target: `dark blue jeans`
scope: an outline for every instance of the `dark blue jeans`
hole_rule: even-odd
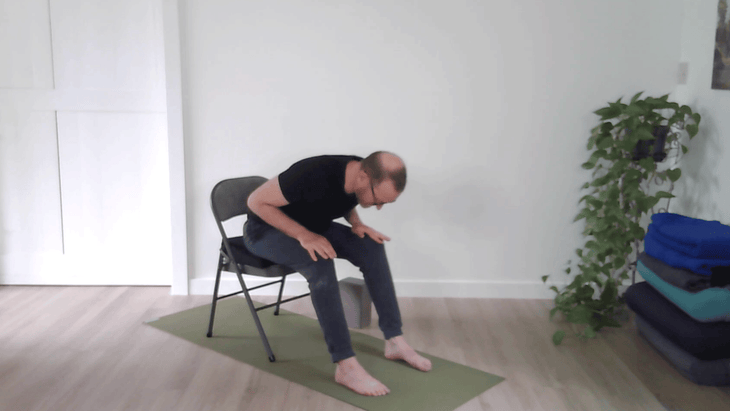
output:
[[[254,254],[276,263],[286,265],[303,275],[308,282],[312,302],[333,362],[337,362],[355,355],[351,345],[351,340],[341,300],[338,282],[335,271],[334,261],[317,256],[317,261],[313,261],[308,253],[297,241],[275,228],[249,219],[244,226],[243,233],[246,247]],[[362,239],[353,233],[350,227],[333,222],[328,230],[322,234],[332,245],[338,257],[345,259],[360,269],[374,305],[379,317],[379,326],[386,340],[402,334],[402,322],[384,246],[366,236]]]

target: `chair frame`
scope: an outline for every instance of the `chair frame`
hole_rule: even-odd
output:
[[[245,297],[268,356],[270,362],[275,362],[275,357],[259,318],[258,312],[275,306],[274,315],[278,316],[280,305],[289,302],[308,296],[310,292],[281,301],[283,292],[286,276],[297,272],[286,266],[261,259],[272,265],[265,267],[253,267],[237,261],[228,237],[222,223],[237,216],[247,215],[250,211],[245,203],[252,192],[259,186],[267,181],[265,177],[255,176],[224,179],[215,185],[211,193],[210,203],[213,215],[221,235],[222,243],[219,253],[219,257],[207,335],[208,339],[212,337],[216,307],[219,300],[238,295],[243,293]],[[245,181],[252,182],[257,185],[245,195],[244,203],[236,213],[222,220],[219,211],[215,196],[217,191],[221,185]],[[256,308],[248,292],[279,283],[281,284],[278,295],[277,302]],[[222,271],[235,272],[241,287],[241,291],[221,296],[218,295]],[[251,288],[247,288],[242,274],[255,275],[272,278],[271,272],[276,272],[281,279]]]

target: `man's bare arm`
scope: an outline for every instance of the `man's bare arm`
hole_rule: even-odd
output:
[[[357,213],[355,208],[353,208],[345,217],[346,220],[350,223],[352,227],[363,224],[359,217],[358,213]]]
[[[282,212],[279,208],[289,204],[282,192],[278,180],[278,175],[268,181],[252,192],[247,201],[249,209],[267,223],[276,228],[288,236],[295,239],[307,250],[314,261],[317,261],[316,253],[326,259],[331,258],[336,258],[336,254],[333,247],[326,238],[309,230]]]
[[[283,195],[279,184],[278,175],[257,188],[249,197],[247,203],[248,207],[258,216],[266,222],[291,237],[297,239],[307,232],[308,230],[282,212],[279,208],[289,204]]]

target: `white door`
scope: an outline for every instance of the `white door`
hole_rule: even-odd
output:
[[[160,0],[0,0],[0,284],[117,285],[172,285],[169,171],[162,16]]]

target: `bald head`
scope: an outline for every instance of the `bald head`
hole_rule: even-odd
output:
[[[373,180],[377,184],[387,180],[392,181],[396,190],[400,193],[404,190],[406,182],[406,169],[403,160],[398,156],[392,153],[383,151],[379,151],[371,154],[361,161],[361,167]]]
[[[377,157],[382,166],[382,168],[388,172],[392,173],[405,168],[405,166],[401,158],[394,154],[389,152],[381,152]]]

